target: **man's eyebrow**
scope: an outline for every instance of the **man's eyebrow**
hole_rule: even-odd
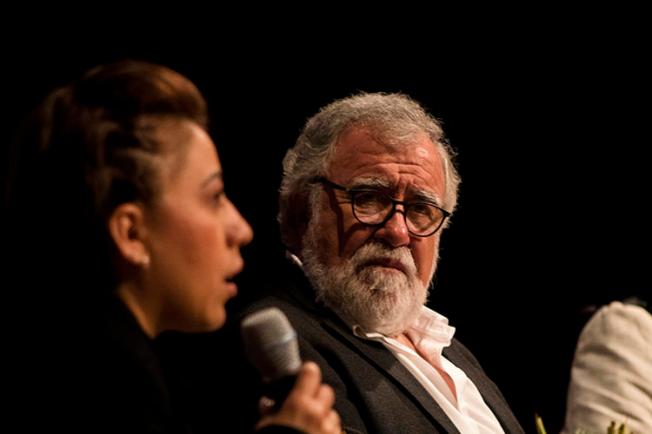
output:
[[[438,195],[433,192],[426,190],[416,190],[411,193],[412,200],[422,201],[432,203],[438,206],[442,206],[442,200]]]
[[[391,188],[390,182],[384,179],[377,177],[365,177],[363,178],[356,178],[352,183],[349,189],[387,189]]]
[[[392,188],[391,184],[388,180],[378,177],[366,177],[362,178],[356,178],[348,189],[381,189],[388,190]],[[411,201],[421,201],[431,203],[441,207],[443,202],[439,195],[429,190],[419,189],[414,189],[409,192]]]

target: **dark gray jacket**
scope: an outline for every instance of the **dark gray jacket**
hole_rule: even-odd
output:
[[[360,432],[385,434],[410,433],[455,433],[459,432],[444,412],[410,372],[382,344],[356,337],[346,325],[327,309],[315,303],[313,291],[303,276],[296,273],[295,282],[282,289],[281,295],[268,296],[248,308],[248,312],[274,305],[284,311],[297,331],[303,359],[315,361],[321,368],[324,382],[332,385],[336,394],[335,408],[341,415],[343,428],[350,433]],[[444,356],[465,372],[477,387],[485,401],[495,414],[507,434],[524,432],[496,385],[488,378],[473,355],[458,341],[453,339],[452,344],[443,351]]]

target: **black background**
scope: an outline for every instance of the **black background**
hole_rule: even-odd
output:
[[[381,23],[370,32],[359,30],[330,41],[332,26],[319,35],[302,33],[285,22],[283,33],[268,21],[266,28],[242,27],[213,33],[211,25],[201,24],[201,36],[192,25],[163,27],[133,36],[121,34],[121,22],[99,30],[88,24],[76,34],[63,37],[53,25],[34,42],[24,43],[26,31],[5,35],[3,104],[7,110],[2,120],[6,141],[23,115],[54,87],[65,84],[92,66],[127,57],[163,63],[190,77],[207,97],[212,118],[212,131],[225,171],[226,191],[255,229],[255,241],[244,251],[248,266],[240,290],[243,297],[256,291],[262,277],[275,271],[275,259],[281,252],[275,218],[281,159],[299,133],[305,120],[325,104],[358,91],[406,92],[444,122],[445,131],[458,154],[457,161],[462,180],[458,210],[443,237],[440,264],[430,305],[448,317],[457,330],[457,336],[471,349],[500,388],[529,432],[535,410],[545,417],[550,433],[560,429],[570,361],[583,305],[650,291],[651,234],[649,202],[652,177],[649,154],[650,85],[649,48],[645,32],[632,20],[613,28],[608,13],[587,29],[580,14],[569,21],[481,28],[479,34],[469,34],[464,26],[440,36],[430,32],[426,22],[413,23],[414,36]],[[348,31],[358,28],[355,22],[341,24]],[[216,18],[215,29],[225,23]]]

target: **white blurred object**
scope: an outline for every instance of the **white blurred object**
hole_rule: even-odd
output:
[[[598,311],[585,326],[579,338],[572,367],[568,396],[565,426],[561,434],[571,434],[579,429],[600,433],[605,432],[612,420],[618,425],[624,422],[633,433],[652,433],[652,315],[642,307],[618,302],[613,302]]]

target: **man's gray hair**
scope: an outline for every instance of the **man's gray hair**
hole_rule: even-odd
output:
[[[398,145],[424,132],[437,147],[443,160],[446,183],[446,190],[443,207],[452,212],[456,206],[458,186],[461,180],[453,164],[454,152],[446,140],[439,121],[429,114],[415,101],[406,95],[397,93],[362,93],[338,100],[326,106],[308,120],[294,147],[288,150],[283,161],[283,177],[280,189],[278,220],[283,234],[292,223],[291,213],[296,214],[297,210],[290,209],[294,204],[291,197],[304,197],[307,201],[304,205],[312,208],[316,195],[310,193],[318,191],[310,181],[316,177],[324,176],[337,142],[341,135],[352,127],[364,129],[385,143]]]

